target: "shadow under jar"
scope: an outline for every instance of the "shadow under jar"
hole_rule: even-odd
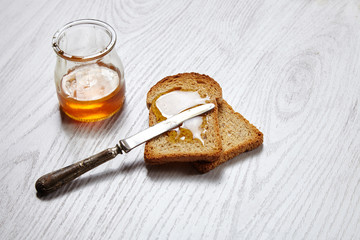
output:
[[[114,48],[116,41],[116,34],[113,28],[106,23],[98,20],[87,19],[70,22],[55,33],[53,39],[53,49],[57,54],[57,58],[55,70],[55,83],[60,106],[64,113],[75,120],[88,122],[97,121],[110,117],[122,108],[125,97],[125,89],[124,72],[122,63]]]

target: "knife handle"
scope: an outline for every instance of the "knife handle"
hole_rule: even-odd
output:
[[[92,169],[116,157],[119,153],[123,152],[117,144],[115,147],[107,149],[99,153],[80,161],[68,166],[55,171],[49,173],[41,177],[36,181],[35,186],[36,189],[39,194],[45,194],[54,191],[83,174]]]

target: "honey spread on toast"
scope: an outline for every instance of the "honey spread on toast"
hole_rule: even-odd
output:
[[[201,97],[198,92],[190,90],[178,90],[174,89],[163,93],[157,96],[153,101],[154,105],[153,111],[155,115],[158,122],[163,121],[170,117],[190,108],[204,104],[209,100],[209,97]],[[206,131],[204,127],[207,121],[205,116],[198,116],[184,122],[181,126],[173,130],[168,132],[168,141],[173,142],[185,141],[188,142],[199,141],[204,145],[202,134]]]

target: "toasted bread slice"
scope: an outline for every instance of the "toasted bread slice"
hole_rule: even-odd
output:
[[[202,127],[206,130],[201,134],[203,143],[198,139],[195,138],[190,141],[172,141],[170,132],[161,135],[149,141],[145,144],[144,159],[147,164],[160,164],[174,162],[192,162],[201,160],[211,162],[219,160],[222,150],[221,138],[219,129],[218,116],[218,111],[217,102],[222,102],[222,90],[218,83],[207,75],[203,75],[196,73],[184,73],[166,77],[153,86],[148,92],[146,102],[149,109],[149,125],[152,126],[158,122],[155,113],[156,110],[154,104],[157,98],[163,94],[176,90],[191,91],[197,91],[202,98],[209,97],[208,102],[214,103],[216,107],[212,110],[204,115],[206,122]]]
[[[221,155],[219,160],[210,163],[202,161],[191,163],[200,173],[205,173],[213,169],[221,164],[238,155],[241,153],[255,149],[263,143],[263,134],[254,126],[239,113],[235,112],[229,104],[225,100],[221,100],[223,101],[218,105],[218,110],[219,124],[222,142],[222,147],[223,151]]]

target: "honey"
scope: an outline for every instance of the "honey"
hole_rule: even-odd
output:
[[[110,117],[122,108],[125,96],[125,85],[121,78],[121,74],[115,67],[107,65],[98,61],[97,63],[82,65],[76,68],[69,70],[67,74],[62,77],[60,84],[60,88],[57,92],[60,105],[64,113],[76,120],[89,122],[101,120]]]
[[[173,90],[164,93],[160,95],[154,99],[154,113],[158,122],[165,120],[168,118],[185,110],[205,103],[210,98],[201,98],[198,92],[186,90]],[[184,122],[181,126],[173,130],[168,132],[168,141],[173,142],[178,142],[182,141],[189,142],[200,141],[203,145],[204,143],[202,136],[205,132],[206,118],[205,116],[198,116]]]

